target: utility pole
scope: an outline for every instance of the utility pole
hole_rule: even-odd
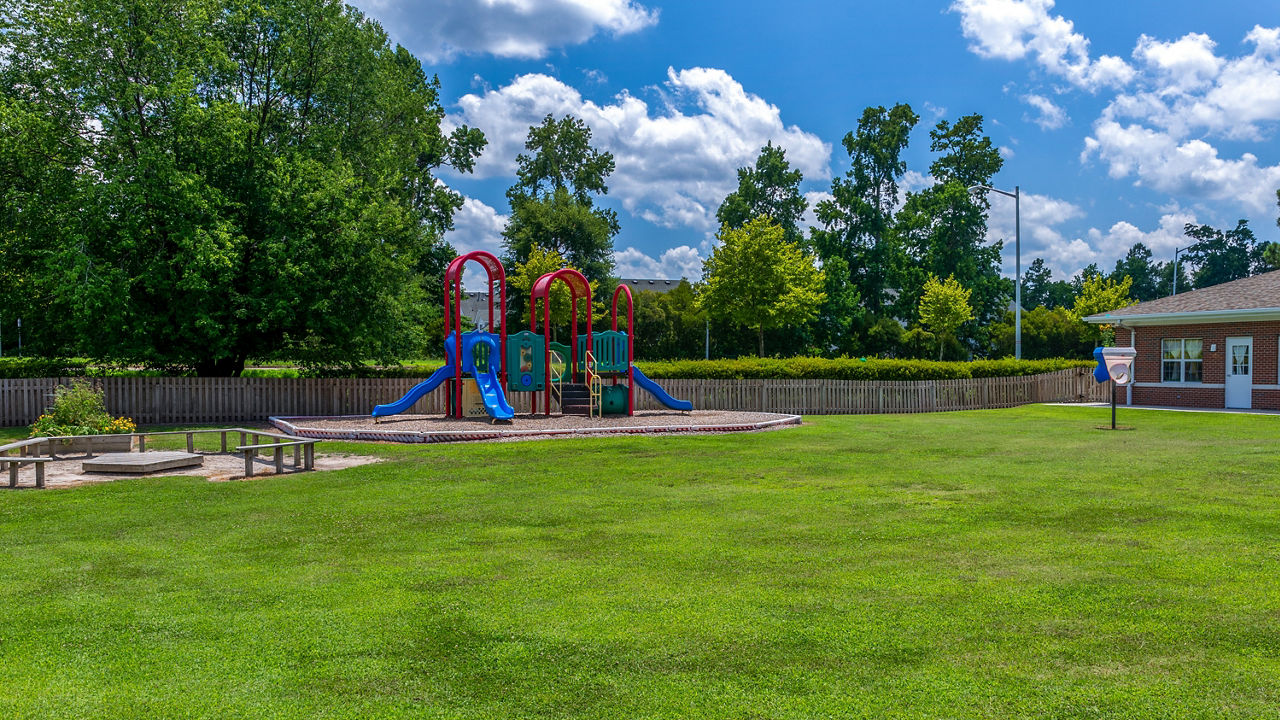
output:
[[[1172,281],[1173,285],[1172,295],[1177,295],[1178,265],[1178,258],[1179,254],[1191,249],[1189,248],[1175,248],[1175,252],[1173,266],[1173,277]]]

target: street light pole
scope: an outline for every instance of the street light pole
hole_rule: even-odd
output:
[[[1179,254],[1190,249],[1190,248],[1175,248],[1175,252],[1173,266],[1173,290],[1172,294],[1176,296],[1177,290],[1178,268],[1178,258]]]
[[[1021,277],[1020,254],[1020,186],[1016,186],[1013,193],[985,186],[975,185],[967,189],[972,195],[982,191],[990,191],[1015,199],[1015,358],[1021,360],[1022,354],[1021,311]]]

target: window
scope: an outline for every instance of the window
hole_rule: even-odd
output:
[[[1164,339],[1162,349],[1162,382],[1202,382],[1202,339]]]

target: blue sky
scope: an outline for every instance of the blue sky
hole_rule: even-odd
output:
[[[767,140],[782,145],[806,179],[802,189],[816,202],[848,164],[840,142],[866,106],[908,102],[921,117],[907,156],[906,190],[928,185],[928,129],[939,119],[980,112],[1007,161],[994,184],[1004,189],[1022,186],[1023,267],[1039,255],[1064,279],[1092,261],[1108,268],[1136,241],[1146,242],[1159,259],[1169,260],[1187,222],[1226,226],[1247,218],[1261,241],[1277,240],[1275,192],[1280,185],[1280,16],[1271,2],[1086,2],[1075,0],[956,0],[952,2],[665,2],[644,0],[355,0],[441,79],[448,124],[479,126],[491,141],[474,175],[446,174],[442,179],[468,198],[449,240],[461,249],[497,249],[508,209],[504,195],[529,126],[548,113],[577,115],[592,125],[597,145],[614,153],[618,162],[606,203],[619,211],[622,228],[614,243],[621,276],[695,277],[715,238],[714,210],[736,183],[735,169],[750,163]],[[990,240],[1007,238],[1005,270],[1013,274],[1013,207],[994,197]]]

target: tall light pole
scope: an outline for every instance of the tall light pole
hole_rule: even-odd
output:
[[[1180,253],[1185,252],[1191,248],[1175,248],[1175,252],[1173,266],[1173,289],[1172,294],[1176,296],[1177,290],[1178,268],[1178,257]]]
[[[1021,315],[1022,308],[1021,303],[1020,237],[1020,186],[1016,186],[1012,193],[986,186],[977,185],[967,188],[970,193],[976,195],[983,191],[993,192],[1015,199],[1015,358],[1020,360],[1022,356]]]

